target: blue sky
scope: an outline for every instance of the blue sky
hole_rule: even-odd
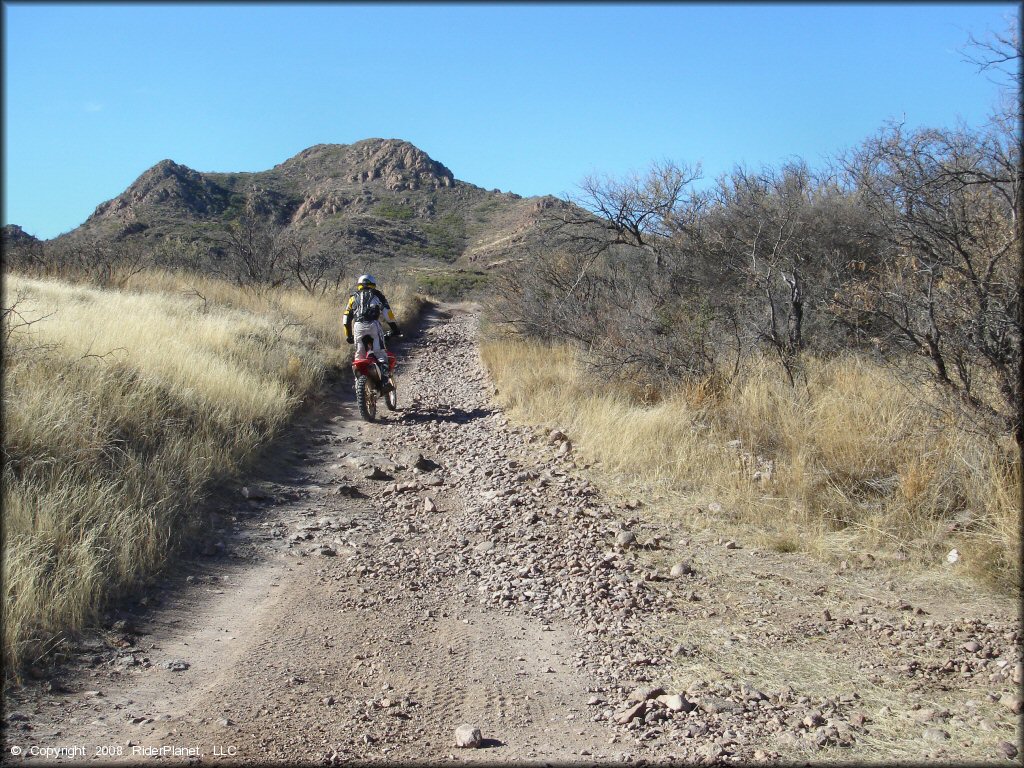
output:
[[[4,3],[4,220],[46,239],[80,225],[99,203],[116,196],[151,165],[167,157],[201,171],[254,171],[267,169],[315,143],[349,143],[374,136],[411,141],[466,181],[525,195],[571,193],[587,173],[620,175],[662,159],[701,163],[709,179],[742,163],[754,168],[800,155],[812,165],[861,141],[892,117],[916,125],[981,124],[996,101],[998,86],[962,60],[967,36],[1006,30],[1018,4],[823,4],[477,5],[231,4],[121,5]]]

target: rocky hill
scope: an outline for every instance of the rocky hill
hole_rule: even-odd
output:
[[[3,225],[0,235],[4,247],[14,247],[34,244],[40,242],[36,237],[24,231],[22,227],[18,225],[11,224],[9,225]]]
[[[391,139],[368,139],[350,145],[326,144],[313,146],[267,171],[228,173],[200,172],[166,159],[145,172],[122,194],[101,204],[81,226],[57,239],[71,241],[79,239],[131,242],[152,246],[166,239],[207,242],[244,217],[255,217],[295,234],[312,247],[337,254],[350,264],[441,265],[480,269],[502,263],[519,249],[544,242],[543,227],[570,206],[553,196],[525,198],[509,192],[489,191],[455,178],[451,170],[408,142]]]

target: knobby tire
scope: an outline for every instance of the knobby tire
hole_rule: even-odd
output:
[[[376,415],[376,395],[372,390],[372,386],[365,375],[359,375],[356,380],[356,401],[361,417],[368,422],[374,422]]]
[[[397,411],[397,384],[393,375],[391,378],[391,383],[392,389],[385,393],[384,400],[386,406],[390,411]]]

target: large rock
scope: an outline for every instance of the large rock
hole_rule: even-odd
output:
[[[1005,693],[999,698],[999,703],[1015,714],[1019,714],[1024,708],[1024,702],[1019,694]]]
[[[408,467],[416,469],[425,472],[430,472],[439,468],[440,464],[425,456],[417,450],[409,449],[401,453],[399,457],[400,463]]]
[[[624,710],[615,713],[614,718],[614,722],[621,725],[627,724],[633,720],[640,717],[646,712],[647,706],[646,701],[642,701],[637,704]]]
[[[628,695],[628,700],[638,702],[650,700],[662,695],[666,692],[659,686],[649,686],[647,687],[641,687],[634,690]]]
[[[671,568],[670,575],[673,578],[680,578],[684,576],[693,574],[695,572],[689,563],[684,561],[676,564]]]
[[[812,710],[803,718],[802,723],[808,729],[814,728],[825,723],[825,719],[820,711],[816,710]]]
[[[624,548],[632,546],[636,544],[636,535],[631,531],[621,531],[616,535],[615,544],[618,547]]]
[[[548,444],[552,444],[553,445],[567,440],[568,439],[564,433],[557,429],[553,429],[548,435],[547,440]]]
[[[458,727],[455,732],[455,746],[459,748],[478,748],[482,742],[482,735],[480,729],[476,726],[468,724],[463,724]]]
[[[656,697],[657,701],[662,704],[671,711],[675,711],[688,712],[693,710],[697,706],[681,695],[677,694],[672,695],[660,695]]]

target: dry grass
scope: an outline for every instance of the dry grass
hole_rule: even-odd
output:
[[[884,369],[852,356],[825,361],[809,361],[807,386],[788,388],[769,361],[751,361],[732,384],[679,386],[652,405],[643,405],[634,393],[587,374],[569,349],[560,347],[541,351],[514,340],[486,342],[481,352],[499,390],[499,399],[520,421],[565,429],[586,459],[599,462],[621,484],[633,485],[632,490],[672,495],[678,507],[690,508],[693,525],[733,525],[779,551],[805,550],[836,561],[860,549],[888,555],[909,566],[936,566],[953,547],[959,549],[963,566],[988,583],[1009,591],[1017,586],[1020,572],[1019,551],[1020,469],[1012,439],[974,434],[960,417],[938,411],[928,391],[904,388]]]
[[[339,343],[342,297],[315,298],[298,291],[256,295],[210,279],[149,273],[135,277],[123,292],[6,275],[3,307],[15,302],[22,318],[36,323],[15,328],[5,345],[3,402],[4,430],[3,508],[4,664],[10,671],[44,653],[63,632],[76,630],[94,619],[105,603],[155,572],[201,525],[196,504],[211,483],[233,477],[297,410],[304,398],[319,387],[327,370],[348,357],[348,347]],[[390,290],[397,313],[405,323],[419,310],[419,299],[406,289]]]
[[[188,275],[152,270],[135,275],[127,281],[126,290],[130,292],[157,292],[176,295],[186,298],[198,309],[213,306],[241,310],[256,314],[280,315],[288,321],[300,323],[323,344],[341,352],[341,359],[347,359],[348,353],[341,341],[341,315],[348,297],[347,293],[314,296],[303,290],[284,290],[261,292],[241,289],[223,281],[199,275]],[[407,283],[382,285],[399,322],[408,324],[418,316],[424,302],[424,298]]]

